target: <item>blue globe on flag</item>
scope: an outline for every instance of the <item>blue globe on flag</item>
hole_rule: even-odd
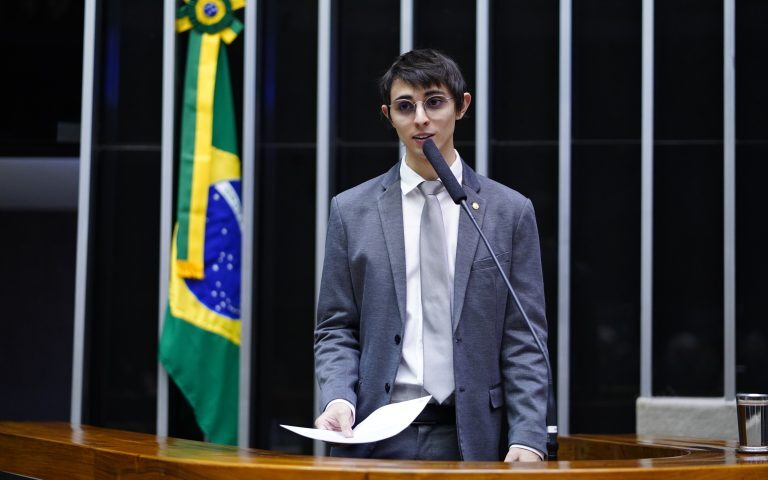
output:
[[[241,260],[240,256],[241,244],[241,217],[239,200],[241,193],[241,180],[226,180],[210,186],[209,190],[204,253],[204,280],[185,279],[185,284],[203,306],[216,313],[234,320],[240,320],[240,288]]]

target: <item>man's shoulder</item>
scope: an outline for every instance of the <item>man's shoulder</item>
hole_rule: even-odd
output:
[[[393,171],[391,170],[380,175],[341,192],[335,196],[337,203],[344,205],[358,205],[362,203],[372,202],[376,202],[383,191],[388,187],[387,183],[395,183],[392,181],[400,178],[398,177],[393,177]]]
[[[339,201],[346,200],[346,201],[359,199],[360,198],[368,198],[371,193],[383,191],[382,182],[385,174],[382,174],[341,192],[336,195],[336,196]]]
[[[494,180],[479,174],[475,174],[480,187],[479,194],[486,198],[508,204],[512,204],[516,206],[524,206],[529,200],[526,196],[514,189]]]

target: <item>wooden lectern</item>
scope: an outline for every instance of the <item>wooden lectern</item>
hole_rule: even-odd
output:
[[[638,437],[633,435],[577,435],[560,437],[561,461],[524,464],[507,464],[500,462],[439,462],[348,459],[290,455],[261,450],[239,448],[87,426],[75,428],[66,423],[0,422],[0,471],[43,479],[311,479],[387,479],[391,478],[488,479],[506,478],[557,479],[768,479],[768,455],[737,454],[735,442],[673,438]]]

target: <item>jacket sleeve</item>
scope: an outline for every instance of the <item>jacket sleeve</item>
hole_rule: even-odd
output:
[[[539,350],[527,325],[510,294],[506,306],[501,354],[501,363],[506,404],[506,412],[509,429],[508,445],[517,444],[525,445],[546,453],[546,415],[548,392],[548,371],[545,358]],[[514,232],[509,279],[547,354],[547,326],[545,314],[545,304],[539,242],[534,210],[530,200],[526,201]]]
[[[327,231],[324,262],[317,308],[317,321],[314,338],[315,369],[320,391],[321,408],[324,409],[331,400],[342,399],[356,407],[355,386],[358,380],[358,371],[360,354],[359,331],[359,312],[354,295],[349,262],[347,238],[337,198],[331,200],[330,214]]]

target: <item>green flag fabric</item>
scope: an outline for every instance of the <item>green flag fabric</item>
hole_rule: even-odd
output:
[[[225,444],[237,444],[240,325],[241,183],[240,160],[237,153],[236,122],[225,44],[231,43],[242,29],[242,25],[231,12],[244,6],[244,0],[189,0],[178,10],[177,30],[190,32],[183,97],[176,220],[172,246],[168,305],[159,346],[159,360],[192,406],[197,420],[208,441]]]

